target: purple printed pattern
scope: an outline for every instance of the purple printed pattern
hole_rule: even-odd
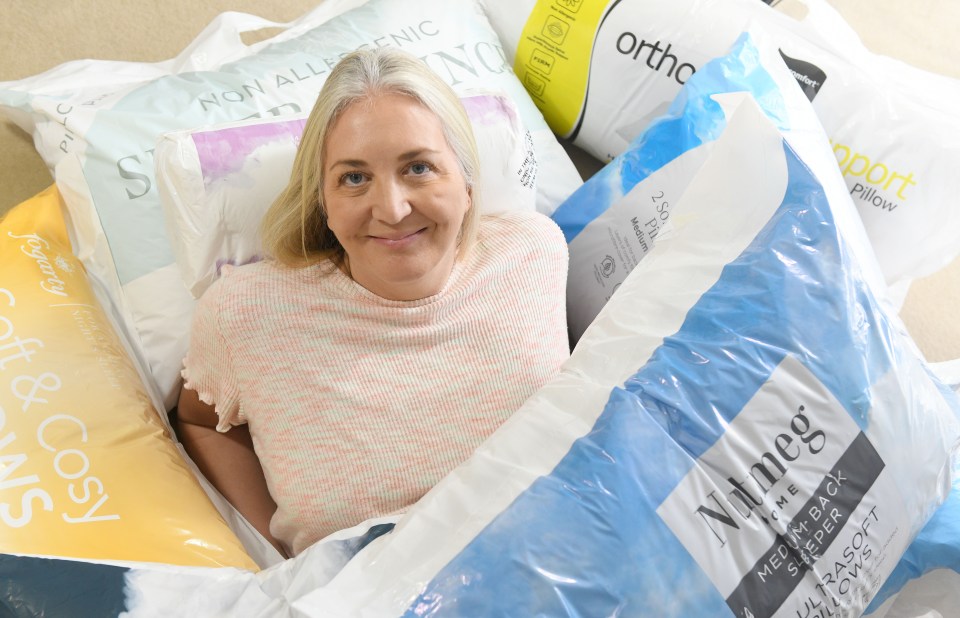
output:
[[[489,126],[498,124],[506,120],[513,126],[518,126],[519,120],[516,111],[505,97],[493,95],[475,95],[461,98],[462,103],[472,123],[476,126]]]
[[[275,141],[290,140],[293,144],[294,148],[298,145],[307,119],[297,119],[262,123],[197,132],[192,137],[199,159],[205,188],[209,188],[211,184],[233,173],[241,171],[250,156],[256,149]]]
[[[299,142],[307,119],[296,119],[261,123],[196,132],[192,136],[199,160],[205,188],[209,188],[211,184],[231,174],[241,171],[252,153],[263,146],[277,141],[290,140],[295,148]],[[483,94],[461,98],[462,103],[471,121],[477,126],[492,126],[507,120],[509,124],[516,125],[519,120],[516,112],[507,99],[500,96]]]

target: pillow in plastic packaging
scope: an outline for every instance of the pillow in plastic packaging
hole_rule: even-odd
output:
[[[263,257],[258,230],[263,214],[284,187],[289,176],[306,117],[299,116],[291,119],[256,119],[213,127],[167,133],[159,140],[155,154],[155,175],[173,251],[185,285],[196,299],[216,279],[223,264],[243,264]],[[471,121],[480,157],[480,172],[476,190],[483,213],[536,209],[536,159],[531,136],[521,123],[518,110],[509,97],[501,94],[477,92],[461,99]]]
[[[0,286],[0,552],[102,560],[133,560],[182,565],[257,568],[256,563],[210,501],[172,437],[169,427],[158,411],[159,398],[151,396],[109,314],[101,306],[79,260],[72,254],[58,192],[54,186],[9,211],[0,222],[0,261],[4,271]],[[0,608],[17,607],[0,599]]]
[[[181,281],[165,226],[154,174],[155,144],[163,133],[257,117],[268,118],[309,112],[321,85],[341,54],[362,46],[394,45],[420,57],[458,92],[484,88],[507,93],[519,109],[522,123],[531,133],[537,164],[536,208],[547,214],[582,182],[570,159],[511,70],[496,35],[480,7],[473,0],[328,0],[271,39],[249,46],[240,41],[240,32],[280,25],[243,13],[222,13],[177,58],[161,63],[82,61],[67,63],[38,76],[0,84],[0,110],[33,136],[37,149],[54,175],[76,225],[77,252],[84,258],[89,271],[103,281],[169,407],[174,405],[179,389],[179,369],[186,347],[193,300]]]
[[[556,132],[605,162],[622,153],[650,122],[664,113],[684,83],[710,59],[723,54],[742,31],[752,24],[769,32],[825,128],[849,192],[863,221],[887,282],[904,291],[911,280],[942,269],[960,253],[960,211],[952,206],[960,190],[960,117],[956,112],[960,96],[960,80],[932,74],[869,51],[826,0],[803,0],[808,15],[800,22],[756,0],[610,0],[594,3],[535,0],[483,0],[487,12],[513,62],[514,69]]]
[[[633,143],[630,148],[596,173],[589,183],[584,184],[553,212],[553,218],[563,231],[570,250],[570,273],[568,279],[568,319],[574,344],[636,265],[652,250],[660,233],[669,226],[672,207],[683,196],[726,128],[724,95],[737,92],[749,92],[767,117],[776,123],[786,139],[805,149],[805,157],[826,168],[831,165],[831,155],[823,147],[823,134],[818,121],[781,59],[771,54],[769,45],[753,53],[731,54],[707,63],[689,80],[666,114],[653,122]],[[845,228],[859,239],[857,245],[872,266],[875,262],[860,223],[849,221]],[[882,292],[882,277],[875,268],[867,273]],[[849,208],[838,215],[849,216]]]

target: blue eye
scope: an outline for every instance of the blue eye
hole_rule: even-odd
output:
[[[351,172],[342,175],[340,180],[342,184],[349,186],[356,186],[360,184],[364,181],[364,175],[359,172]]]
[[[415,175],[420,175],[425,174],[430,171],[430,167],[425,163],[417,162],[410,165],[409,168],[410,172]]]

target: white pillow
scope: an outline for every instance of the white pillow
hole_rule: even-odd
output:
[[[722,54],[750,24],[771,33],[826,131],[888,284],[905,283],[943,268],[960,252],[960,210],[954,206],[960,190],[960,114],[960,80],[934,75],[869,51],[826,0],[804,0],[809,14],[800,22],[756,0],[610,0],[594,3],[523,0],[483,0],[491,21],[500,36],[517,73],[537,101],[554,131],[604,161],[622,153],[650,122],[663,114],[686,80],[709,59]]]
[[[577,171],[514,74],[481,8],[472,0],[327,0],[272,39],[248,47],[240,39],[239,32],[278,25],[241,13],[223,13],[177,58],[161,63],[78,61],[20,81],[0,84],[0,108],[32,135],[39,152],[54,173],[75,224],[76,251],[89,258],[87,269],[104,282],[169,406],[173,406],[179,387],[179,368],[187,343],[193,299],[181,282],[165,227],[154,175],[154,148],[159,137],[166,132],[257,117],[267,117],[308,112],[325,77],[343,53],[361,46],[394,45],[417,55],[461,93],[478,88],[505,91],[517,105],[524,125],[530,130],[538,163],[537,210],[547,213],[582,183]]]
[[[263,255],[258,232],[262,215],[287,183],[306,119],[305,115],[289,119],[257,119],[205,128],[167,133],[158,141],[155,156],[155,174],[170,238],[181,276],[193,296],[197,299],[217,277],[223,264],[242,264],[261,259]],[[480,157],[480,173],[477,189],[481,211],[488,214],[510,210],[535,210],[536,161],[529,132],[522,127],[517,108],[506,95],[491,93],[479,93],[461,98],[474,130]]]

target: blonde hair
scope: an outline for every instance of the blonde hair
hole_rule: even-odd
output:
[[[345,251],[327,225],[322,193],[325,139],[332,126],[349,106],[359,101],[386,94],[401,94],[412,98],[435,114],[439,119],[447,142],[454,154],[471,196],[471,205],[461,226],[458,253],[461,257],[474,244],[479,220],[478,192],[476,182],[479,176],[479,157],[470,121],[456,93],[435,73],[420,60],[405,52],[390,47],[358,50],[347,55],[336,65],[322,87],[305,126],[288,184],[267,211],[261,224],[261,237],[267,254],[288,266],[304,266],[328,259],[338,266],[344,263]]]

